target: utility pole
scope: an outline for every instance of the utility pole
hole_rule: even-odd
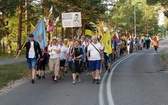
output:
[[[23,5],[23,0],[19,0],[18,14],[18,21],[19,19],[18,26],[18,35],[17,40],[18,50],[21,46],[21,42],[22,32],[22,11],[23,7],[22,3]]]

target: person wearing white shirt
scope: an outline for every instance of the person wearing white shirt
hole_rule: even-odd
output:
[[[61,39],[59,39],[58,42],[59,43],[61,48],[60,57],[60,71],[59,75],[60,73],[60,78],[64,79],[65,75],[64,77],[65,67],[65,62],[67,62],[67,52],[68,48],[64,45]]]
[[[130,38],[128,38],[127,43],[127,53],[130,54],[130,42],[131,44]]]
[[[35,35],[31,34],[29,36],[29,42],[28,40],[24,46],[25,48],[26,46],[26,55],[28,68],[30,69],[30,73],[31,79],[32,84],[34,84],[35,80],[35,76],[36,70],[35,69],[36,63],[38,56],[38,52],[40,55],[40,59],[42,55],[42,54],[39,43],[38,42],[34,40],[34,36]]]
[[[104,56],[103,47],[98,41],[97,37],[95,36],[93,36],[92,39],[92,43],[90,44],[89,45],[87,49],[87,56],[89,63],[89,69],[92,73],[93,81],[94,84],[96,81],[96,84],[99,84],[99,79],[98,79],[100,75],[100,69],[101,61],[104,61]]]
[[[55,84],[57,81],[57,77],[59,77],[60,62],[60,56],[61,48],[57,41],[56,37],[54,37],[52,43],[52,45],[49,45],[48,48],[49,53],[50,57],[49,62],[49,67],[51,72],[54,71],[53,79]]]

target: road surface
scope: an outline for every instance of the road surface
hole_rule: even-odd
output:
[[[150,50],[145,49],[136,53],[128,55],[122,57],[114,63],[111,69],[112,70],[110,73],[104,72],[101,74],[102,76],[101,84],[97,85],[98,84],[92,84],[92,80],[91,76],[86,76],[86,72],[83,73],[83,77],[82,82],[74,85],[72,85],[72,79],[69,72],[66,76],[65,80],[59,80],[57,84],[53,84],[51,80],[51,75],[47,75],[46,79],[40,80],[36,80],[34,85],[30,83],[32,82],[28,81],[14,88],[10,91],[4,94],[0,95],[0,105],[168,105],[168,73],[161,71],[162,67],[160,60],[160,55],[162,51],[166,48],[168,44],[168,40],[163,40],[160,45],[158,52],[160,52],[156,55],[153,48],[148,49]]]

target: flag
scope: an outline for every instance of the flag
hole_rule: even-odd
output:
[[[30,31],[33,32],[35,28],[35,27],[30,21]]]
[[[120,41],[118,35],[118,31],[117,33],[116,31],[113,37],[113,38],[118,44]]]
[[[37,24],[33,32],[32,32],[34,35],[34,40],[38,42],[40,44],[40,48],[43,49],[47,46],[46,32],[45,28],[44,19],[43,17],[39,22],[38,24],[37,22]]]
[[[101,43],[103,44],[105,52],[106,52],[107,56],[110,56],[108,55],[112,53],[111,39],[110,32],[111,31],[107,31],[103,37],[102,36]]]
[[[55,26],[59,20],[60,16],[58,16],[55,21],[54,24]]]
[[[52,5],[49,11],[51,15],[53,11],[53,6]]]
[[[42,17],[44,18],[44,22],[48,22],[47,21],[46,17]]]
[[[91,36],[95,35],[95,33],[92,28],[91,26],[87,25],[85,25],[85,35]]]
[[[56,19],[56,22],[58,22],[60,17],[59,15]]]
[[[117,25],[115,28],[114,40],[118,43],[120,42],[118,34],[118,31],[119,29]]]

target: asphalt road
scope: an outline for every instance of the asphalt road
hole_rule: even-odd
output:
[[[113,74],[112,79],[112,94],[114,102],[115,105],[168,105],[168,72],[162,71],[163,69],[163,65],[162,67],[161,62],[160,55],[163,50],[167,48],[168,42],[167,40],[165,40],[160,43],[159,54],[155,55],[153,48],[151,48],[148,50],[144,50],[135,54],[131,56],[127,59],[119,64],[116,68]]]
[[[86,72],[83,73],[83,77],[82,82],[74,85],[72,85],[72,79],[69,73],[66,76],[65,80],[60,80],[57,84],[53,84],[51,79],[51,75],[47,75],[46,79],[42,80],[36,80],[34,85],[29,82],[31,81],[26,81],[26,82],[16,87],[12,88],[12,90],[4,94],[0,95],[0,105],[168,105],[168,76],[167,72],[159,71],[163,68],[160,62],[160,55],[162,51],[166,48],[168,44],[168,40],[165,40],[160,43],[159,52],[158,56],[155,54],[153,48],[151,48],[148,50],[145,49],[136,53],[124,56],[115,62],[112,67],[110,74],[106,72],[107,73],[102,73],[102,77],[101,84],[97,85],[98,84],[92,84],[92,80],[91,76],[86,76]]]

